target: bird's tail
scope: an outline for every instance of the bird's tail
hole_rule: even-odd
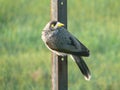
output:
[[[88,67],[82,57],[74,55],[71,56],[75,59],[75,61],[77,64],[79,68],[84,76],[86,80],[90,80],[91,76],[90,71]]]

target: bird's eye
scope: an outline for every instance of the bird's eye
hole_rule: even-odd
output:
[[[57,23],[56,21],[53,21],[50,26],[52,28],[54,28]]]
[[[54,28],[55,26],[55,24],[51,24],[51,28]]]

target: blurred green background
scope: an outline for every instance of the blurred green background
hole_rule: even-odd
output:
[[[0,90],[51,90],[51,53],[45,46],[41,39],[41,32],[46,23],[50,20],[50,0],[0,0]],[[91,52],[91,56],[89,58],[85,58],[88,65],[92,73],[91,81],[85,81],[82,75],[77,66],[71,58],[68,58],[68,89],[71,90],[120,90],[120,51],[119,53],[120,47],[120,0],[68,0],[68,30],[72,33],[89,48]]]

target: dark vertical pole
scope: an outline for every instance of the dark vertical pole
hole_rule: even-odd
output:
[[[63,57],[55,55],[57,54],[52,53],[52,90],[68,90],[68,72],[67,68],[68,70],[67,65],[67,56]],[[67,28],[67,0],[51,0],[51,20],[56,20],[61,22],[65,24],[65,28]]]

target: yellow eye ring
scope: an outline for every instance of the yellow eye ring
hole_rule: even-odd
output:
[[[53,24],[51,25],[52,29],[55,25]]]

